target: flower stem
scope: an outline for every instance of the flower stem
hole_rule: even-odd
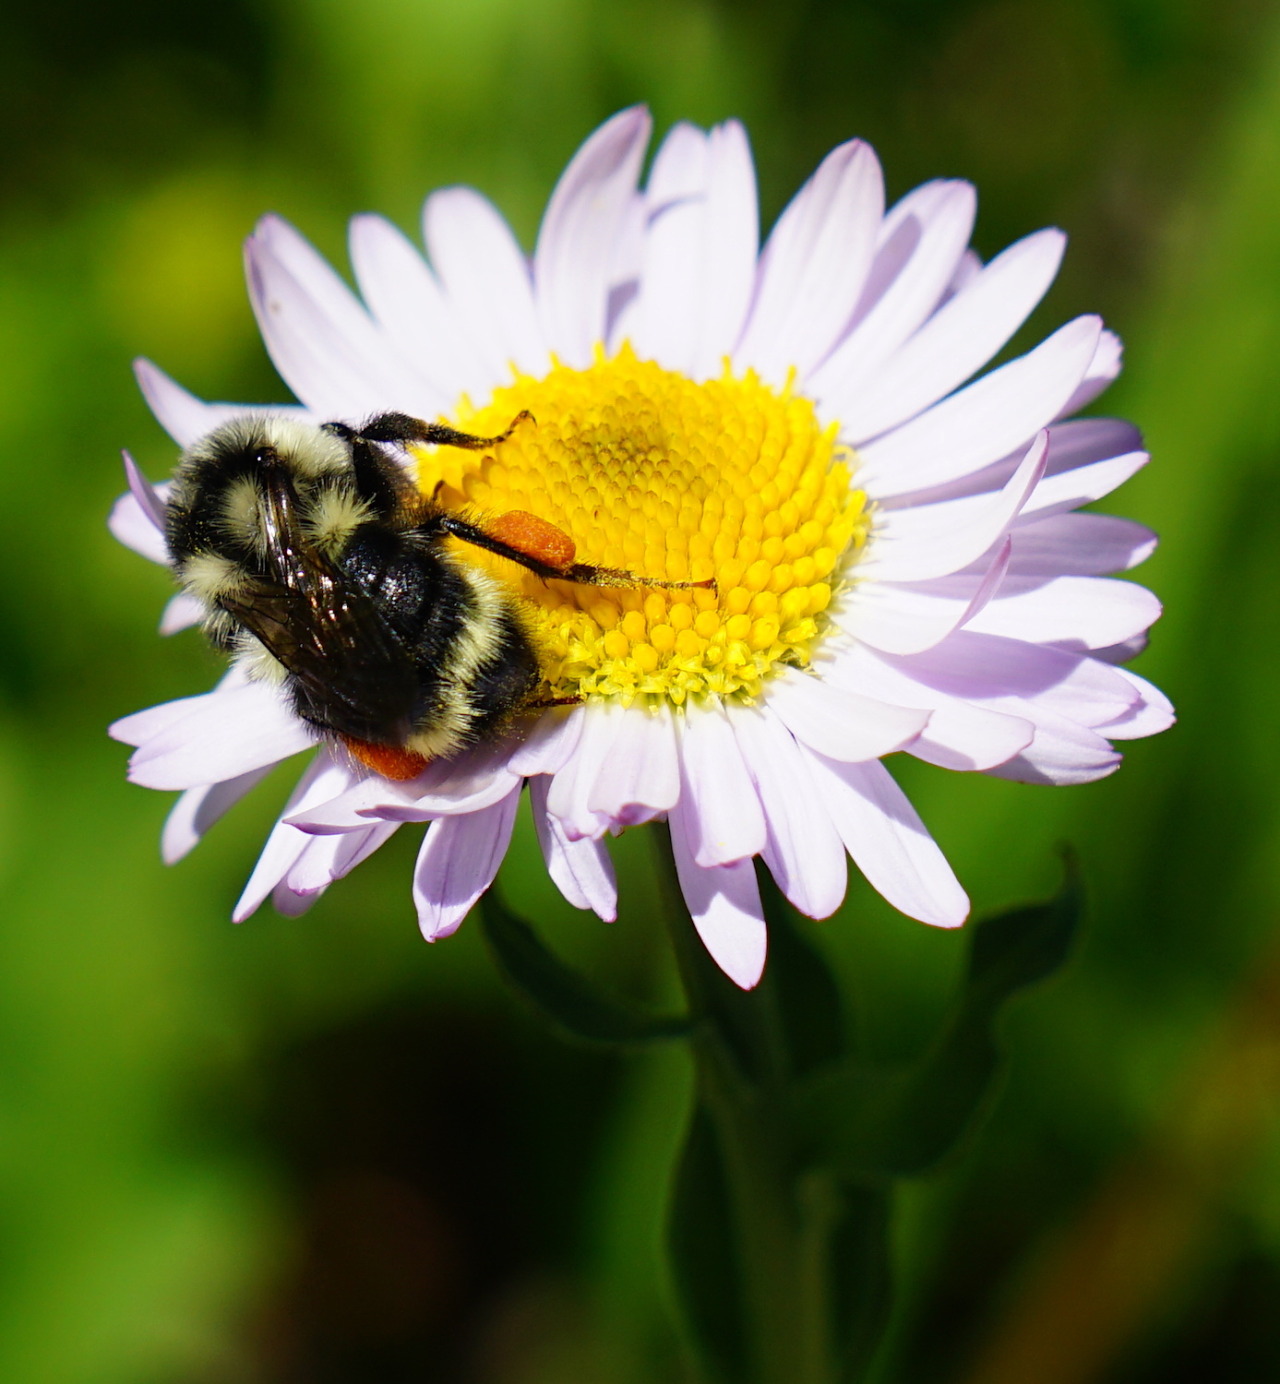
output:
[[[740,1360],[736,1366],[719,1359],[716,1374],[734,1384],[837,1384],[840,1378],[832,1346],[831,1232],[839,1208],[839,1190],[821,1173],[800,1174],[793,1151],[787,1095],[792,1074],[778,997],[769,984],[748,995],[736,990],[711,964],[676,894],[668,913],[674,950],[690,1011],[698,1020],[690,1043],[697,1076],[696,1096],[714,1142],[712,1191],[726,1210],[726,1250],[734,1262],[720,1265],[719,1272],[736,1281]],[[666,874],[675,882],[668,857]]]

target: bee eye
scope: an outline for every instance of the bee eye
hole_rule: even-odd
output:
[[[254,449],[252,460],[256,466],[264,466],[275,462],[279,459],[275,448],[269,445],[265,445]]]

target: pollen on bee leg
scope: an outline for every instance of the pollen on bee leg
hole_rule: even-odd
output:
[[[360,740],[344,736],[341,741],[356,760],[384,778],[395,781],[406,781],[417,777],[426,767],[429,761],[422,755],[399,747]]]
[[[572,538],[562,530],[549,522],[525,511],[511,510],[499,515],[484,525],[486,533],[533,559],[559,569],[567,569],[573,564],[576,554],[576,546]]]

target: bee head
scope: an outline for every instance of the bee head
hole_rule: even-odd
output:
[[[227,421],[188,448],[179,461],[167,510],[167,537],[171,555],[179,568],[192,557],[213,554],[237,563],[263,556],[283,514],[293,537],[323,549],[339,549],[357,525],[368,518],[368,504],[362,495],[351,446],[344,439],[310,423],[274,415],[243,415]]]

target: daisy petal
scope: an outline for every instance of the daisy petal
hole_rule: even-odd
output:
[[[885,436],[860,448],[859,483],[878,495],[900,495],[976,471],[1017,448],[1052,421],[1078,383],[1092,357],[1102,327],[1097,317],[1081,317],[1063,327],[1031,352],[992,371]]]
[[[569,762],[581,738],[586,710],[580,707],[570,710],[553,710],[541,715],[512,754],[508,764],[510,772],[527,777],[538,775],[555,774]]]
[[[428,410],[434,394],[425,380],[413,373],[337,274],[293,228],[276,216],[264,217],[244,246],[251,300],[265,344],[278,371],[300,399],[322,417],[355,420],[377,412],[402,411],[417,416]]]
[[[167,818],[162,834],[161,849],[162,858],[166,864],[176,863],[198,844],[204,833],[269,774],[270,765],[224,781],[187,790],[180,797]]]
[[[830,682],[907,707],[917,707],[930,713],[926,730],[905,749],[911,755],[941,767],[964,771],[983,771],[1005,762],[1030,745],[1035,730],[1031,723],[1023,718],[975,705],[910,677],[911,660],[887,660],[864,648],[855,648],[838,659],[819,661],[821,672]]]
[[[204,617],[205,609],[200,601],[184,593],[178,593],[166,604],[158,628],[160,634],[168,636],[200,623]]]
[[[902,654],[921,652],[933,647],[967,622],[995,596],[1008,572],[1013,549],[1013,541],[1006,538],[973,591],[954,592],[938,589],[940,583],[908,585],[868,582],[854,590],[847,600],[830,611],[833,622],[855,639],[886,652]]]
[[[387,841],[397,828],[397,823],[379,824],[341,835],[311,837],[306,848],[290,868],[283,881],[284,886],[293,893],[304,896],[318,894],[334,881],[347,873]]]
[[[364,301],[399,352],[412,362],[436,392],[433,401],[423,403],[428,417],[447,411],[464,390],[482,391],[491,386],[491,377],[470,342],[462,325],[457,323],[441,289],[422,255],[405,236],[382,217],[366,214],[352,219],[349,236],[351,263]]]
[[[1061,409],[1059,417],[1067,417],[1085,408],[1107,388],[1120,373],[1123,353],[1122,343],[1116,334],[1108,330],[1101,334],[1094,356],[1081,383]]]
[[[1101,648],[1117,644],[1147,629],[1161,615],[1161,602],[1147,589],[1127,581],[1098,577],[1061,576],[1042,581],[1034,578],[1009,578],[996,598],[970,621],[967,628],[974,632],[1078,649]]]
[[[1014,577],[1052,577],[1070,575],[1105,575],[1130,569],[1145,561],[1155,549],[1157,539],[1155,534],[1140,524],[1114,516],[1088,513],[1069,513],[1050,516],[1031,523],[1020,523],[1013,532],[1010,570]]]
[[[308,412],[295,405],[262,406],[233,403],[205,403],[184,389],[152,363],[144,359],[136,359],[134,363],[134,372],[146,402],[161,425],[181,447],[189,446],[223,423],[247,413],[263,413],[306,418]]]
[[[768,688],[767,706],[796,739],[828,757],[845,762],[857,762],[879,758],[909,744],[923,731],[929,720],[928,712],[893,705],[827,684],[820,678],[788,668],[773,679]]]
[[[428,942],[454,933],[481,894],[492,884],[510,840],[520,796],[518,787],[497,803],[477,812],[439,819],[428,828],[416,865],[413,892],[421,930]]]
[[[679,724],[682,780],[681,799],[684,822],[694,863],[705,869],[728,864],[759,854],[765,846],[766,828],[763,810],[749,771],[738,748],[728,716],[721,706],[714,704],[701,708],[689,703]]]
[[[598,838],[606,832],[611,824],[608,816],[590,809],[589,800],[597,782],[609,774],[617,741],[622,732],[626,711],[615,703],[583,707],[580,736],[573,755],[554,776],[548,792],[547,811],[560,822],[569,839]]]
[[[671,813],[671,842],[680,887],[698,935],[715,963],[739,987],[748,991],[757,985],[763,973],[768,939],[752,860],[745,860],[712,868],[698,867],[693,855],[693,838],[686,812],[680,806]]]
[[[546,812],[548,782],[545,776],[540,775],[529,780],[531,805],[536,830],[549,876],[568,902],[577,908],[593,910],[603,921],[614,922],[617,915],[617,889],[615,872],[604,840],[569,840],[556,819]]]
[[[941,851],[888,771],[880,763],[840,764],[806,750],[812,771],[812,780],[851,857],[872,886],[891,904],[905,915],[940,927],[959,926],[968,915],[969,902]]]
[[[1109,665],[1077,653],[964,630],[933,649],[908,659],[882,658],[924,687],[933,687],[952,696],[1034,719],[1038,707],[1085,725],[1098,727],[1127,714],[1137,698],[1133,688]]]
[[[907,420],[963,383],[1001,349],[1038,303],[1056,275],[1065,246],[1065,236],[1058,230],[1046,230],[1025,238],[1003,252],[977,273],[880,367],[866,372],[852,407],[841,414],[842,432],[850,438],[871,438]]]
[[[279,691],[259,682],[187,699],[184,715],[145,739],[130,760],[129,779],[146,787],[184,789],[224,780],[273,764],[313,746],[315,734],[297,718]],[[128,731],[125,724],[138,718],[129,718],[112,729],[117,738],[124,739]]]
[[[644,268],[635,321],[635,346],[639,353],[702,380],[716,373],[738,337],[750,303],[755,274],[757,220],[754,172],[743,127],[731,121],[704,135],[683,124],[673,129],[656,156],[647,194],[653,212],[646,243]]]
[[[1006,486],[995,495],[975,496],[889,512],[881,517],[869,555],[860,566],[859,575],[885,582],[915,582],[949,575],[969,565],[998,544],[1043,477],[1047,456],[1048,433],[1039,433]]]
[[[548,349],[538,322],[529,267],[509,227],[489,201],[469,188],[453,188],[431,195],[424,208],[424,233],[429,255],[456,320],[465,324],[494,382],[508,377],[510,364],[526,372],[541,373],[549,365]]]
[[[1118,668],[1114,670],[1133,687],[1138,698],[1133,707],[1121,717],[1098,728],[1099,732],[1112,740],[1123,740],[1141,738],[1159,733],[1173,724],[1176,718],[1172,704],[1162,692],[1148,681],[1127,669]]]
[[[789,730],[766,709],[737,708],[732,720],[735,737],[756,786],[765,816],[767,834],[763,857],[784,895],[800,911],[815,919],[829,917],[842,903],[846,885],[846,866],[840,840],[810,781],[805,757]]]
[[[652,712],[604,709],[604,714],[613,716],[617,724],[607,772],[599,775],[587,791],[586,805],[589,812],[608,818],[613,825],[631,826],[651,820],[671,807],[679,799],[680,783],[674,719],[669,708],[662,706]]]
[[[761,256],[757,294],[747,327],[734,354],[735,364],[753,366],[763,378],[782,384],[793,367],[804,375],[825,356],[847,323],[865,284],[883,211],[883,175],[873,149],[855,139],[834,149],[778,219]]]
[[[557,355],[571,366],[589,366],[595,345],[603,339],[615,249],[622,226],[637,196],[637,182],[652,124],[644,107],[633,107],[608,120],[586,141],[565,170],[548,204],[533,257],[539,316],[546,339],[556,343]]]
[[[271,832],[243,893],[232,914],[233,922],[241,922],[251,915],[273,891],[307,848],[312,838],[284,821],[289,814],[338,795],[350,780],[349,770],[334,761],[326,748],[322,747],[305,771],[287,802],[281,818]]]
[[[1030,707],[1029,711],[1035,719],[1036,731],[1031,745],[1020,755],[989,771],[991,775],[1020,782],[1064,786],[1088,783],[1110,775],[1120,766],[1121,758],[1101,735],[1064,717],[1056,716],[1040,708]]]
[[[936,181],[913,190],[890,211],[881,228],[880,240],[860,301],[853,315],[853,327],[810,378],[809,387],[827,406],[831,415],[838,417],[857,399],[865,373],[896,350],[933,312],[953,278],[972,229],[976,205],[975,191],[968,183]]]

